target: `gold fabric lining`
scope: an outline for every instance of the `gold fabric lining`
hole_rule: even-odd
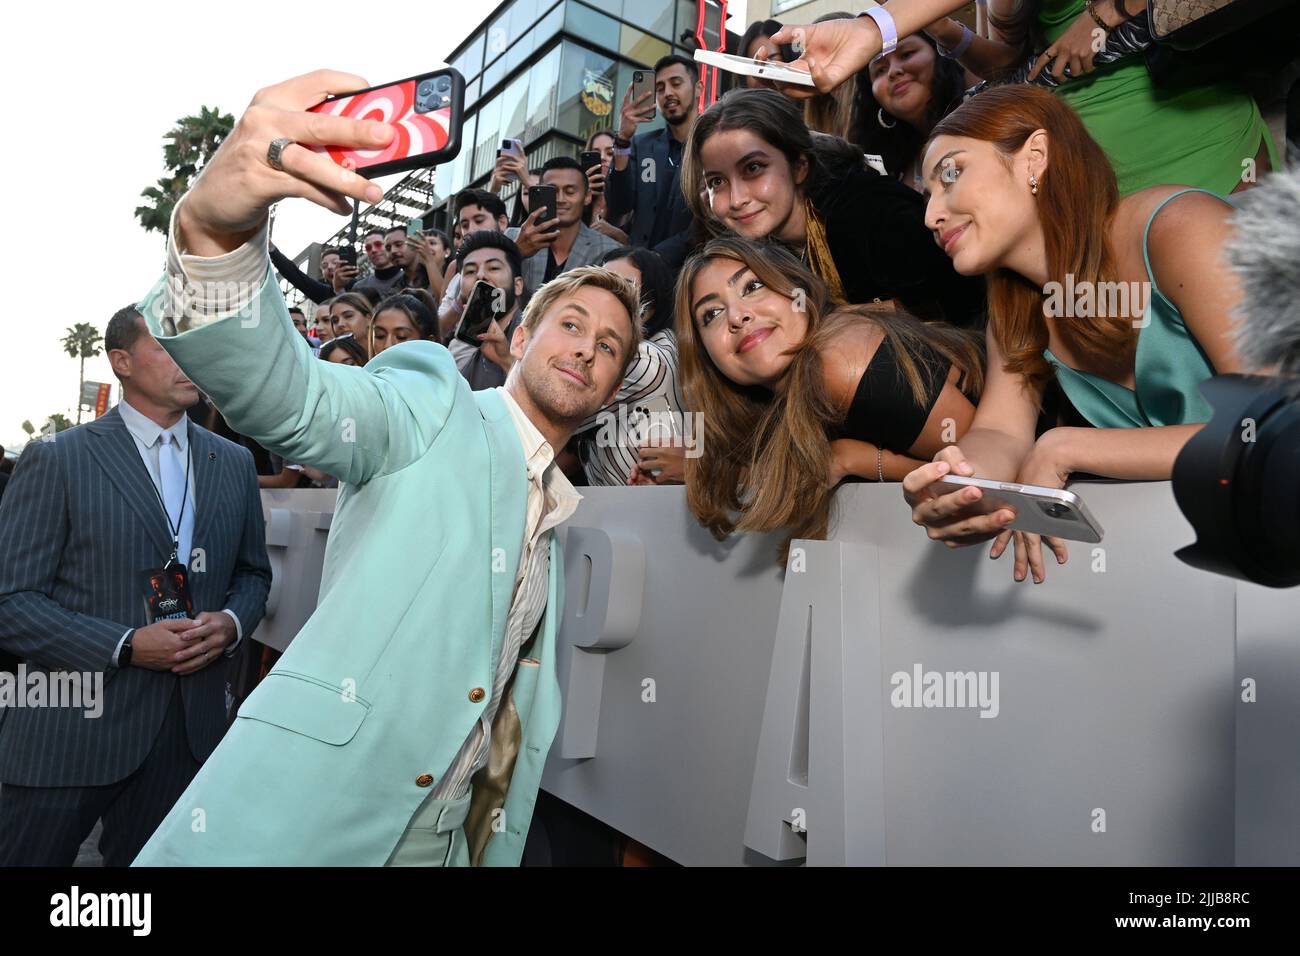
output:
[[[842,282],[829,247],[824,223],[811,202],[805,197],[806,243],[808,262],[813,271],[825,281],[832,300],[837,304],[843,304],[846,300]]]

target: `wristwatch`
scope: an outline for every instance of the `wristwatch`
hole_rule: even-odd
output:
[[[118,668],[124,668],[130,665],[133,651],[133,636],[137,629],[131,629],[127,634],[118,652],[117,663]]]
[[[621,148],[626,149],[631,147],[631,140],[616,134],[614,137],[614,144],[616,148]]]

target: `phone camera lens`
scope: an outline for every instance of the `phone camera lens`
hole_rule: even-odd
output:
[[[419,85],[418,90],[418,96],[426,97],[432,94],[435,88],[433,82],[426,80]]]
[[[1054,503],[1046,504],[1040,503],[1040,507],[1049,517],[1066,520],[1076,520],[1072,511],[1065,505],[1058,503]]]
[[[441,76],[436,79],[436,89],[440,92],[448,92],[451,87],[451,81],[449,77]]]

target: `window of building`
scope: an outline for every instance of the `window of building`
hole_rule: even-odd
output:
[[[525,71],[508,84],[500,98],[500,139],[524,139],[525,135],[527,104],[531,71]]]
[[[571,1],[566,4],[565,15],[565,28],[568,33],[581,37],[592,44],[613,50],[618,49],[620,30],[620,26],[617,21],[580,3]]]
[[[561,45],[557,44],[528,71],[528,103],[524,137],[525,143],[530,143],[556,124],[556,93],[560,75]]]
[[[616,0],[607,7],[613,13],[621,6],[620,18],[664,39],[671,39],[673,26],[673,3],[669,0]]]
[[[475,150],[475,134],[477,126],[477,115],[472,115],[466,119],[462,128],[462,146],[456,158],[449,163],[436,167],[435,185],[438,201],[453,195],[467,186],[470,179],[469,175]]]
[[[500,116],[503,97],[498,95],[487,102],[479,111],[474,159],[470,179],[475,180],[490,173],[495,162],[497,149],[500,144]]]
[[[605,55],[570,42],[566,41],[562,44],[562,56],[558,95],[557,128],[583,141],[593,130],[612,127],[617,121],[617,111],[621,103],[621,92],[617,92],[618,68],[616,61]]]

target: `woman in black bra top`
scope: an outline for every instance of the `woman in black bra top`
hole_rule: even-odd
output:
[[[905,312],[874,306],[831,306],[825,284],[781,243],[725,235],[710,241],[686,263],[678,280],[676,315],[680,370],[687,406],[702,416],[702,448],[686,461],[687,500],[698,520],[720,539],[735,530],[789,529],[794,537],[825,537],[833,488],[845,477],[895,481],[963,435],[971,421],[982,380],[982,357],[976,335],[941,323],[924,323]]]

